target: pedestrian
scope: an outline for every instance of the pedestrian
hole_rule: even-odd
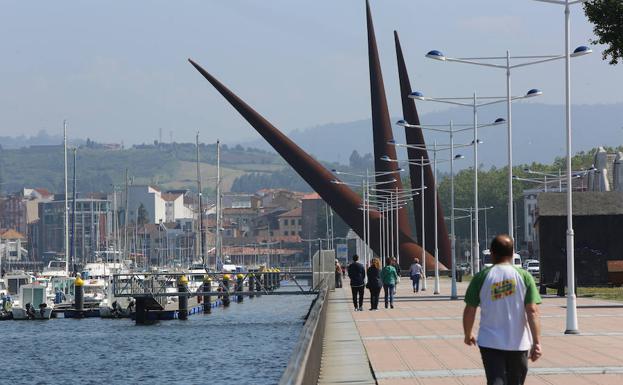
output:
[[[512,260],[514,252],[512,239],[507,235],[498,235],[492,240],[490,248],[493,265],[474,276],[465,295],[465,307],[463,316],[464,342],[468,345],[478,344],[485,371],[488,385],[519,385],[524,384],[528,369],[528,358],[534,362],[541,357],[539,309],[537,305],[542,302],[533,278],[528,272],[513,265]],[[481,307],[480,324],[477,341],[472,332],[478,305]]]
[[[342,288],[342,268],[338,260],[336,258],[335,261],[335,287],[338,288]]]
[[[370,302],[371,306],[370,310],[373,311],[378,310],[378,304],[380,295],[380,291],[382,287],[380,259],[378,258],[373,258],[371,262],[371,266],[367,270],[367,286],[370,292]]]
[[[350,279],[350,283],[352,294],[352,298],[355,311],[363,311],[363,300],[365,288],[365,269],[363,265],[358,262],[359,258],[355,253],[352,258],[353,262],[348,266],[348,275]]]
[[[388,306],[388,301],[389,299],[389,304],[392,309],[394,308],[393,301],[394,295],[394,291],[398,276],[395,268],[392,264],[392,258],[387,258],[386,262],[386,266],[382,268],[381,274],[381,278],[383,283],[385,308],[389,307]]]
[[[400,265],[397,263],[397,259],[395,257],[391,257],[392,263],[391,263],[394,268],[395,268],[397,276],[393,291],[394,296],[396,295],[397,285],[400,283],[401,271]]]
[[[410,268],[410,278],[412,282],[413,292],[418,294],[419,290],[419,284],[420,280],[423,275],[423,269],[419,262],[419,258],[414,258],[414,261]]]

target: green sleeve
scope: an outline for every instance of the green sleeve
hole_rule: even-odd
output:
[[[530,273],[522,269],[521,268],[520,272],[523,278],[526,287],[525,304],[540,304],[542,301],[537,287],[536,286],[534,279]]]
[[[474,307],[478,307],[480,303],[480,292],[486,276],[489,270],[490,269],[485,269],[474,276],[471,281],[468,287],[464,298],[464,302],[468,305]]]

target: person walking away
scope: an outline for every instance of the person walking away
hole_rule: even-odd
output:
[[[386,266],[381,270],[381,278],[383,283],[385,308],[389,307],[388,306],[388,299],[390,305],[392,309],[394,308],[393,304],[394,292],[395,287],[398,277],[395,267],[392,264],[391,258],[387,258],[386,262]]]
[[[392,263],[391,263],[394,268],[395,268],[397,276],[395,285],[394,286],[393,293],[394,297],[396,295],[397,285],[400,283],[401,271],[400,265],[397,263],[397,259],[395,257],[391,257]]]
[[[366,285],[370,292],[370,297],[371,311],[378,310],[378,304],[380,295],[380,291],[382,287],[380,259],[378,258],[373,258],[371,265],[367,270],[367,276],[368,280]]]
[[[335,263],[335,287],[338,288],[342,288],[342,268],[338,260],[336,258]]]
[[[423,275],[423,269],[419,262],[419,258],[414,258],[414,263],[411,265],[410,270],[410,278],[412,282],[413,292],[418,294],[419,290],[419,285],[420,279]]]
[[[464,341],[468,346],[478,344],[485,371],[488,385],[519,385],[524,384],[528,369],[528,358],[534,362],[541,357],[539,309],[537,305],[542,302],[533,278],[528,272],[513,265],[512,260],[514,252],[512,239],[507,235],[498,235],[492,240],[490,248],[493,262],[492,266],[475,275],[469,285],[464,300],[466,304],[463,315]],[[472,332],[478,305],[481,307],[480,324],[477,341]]]
[[[358,262],[359,257],[355,254],[352,258],[353,262],[348,266],[348,275],[350,279],[350,283],[352,294],[353,304],[356,311],[363,311],[363,299],[365,288],[365,269],[363,265]]]

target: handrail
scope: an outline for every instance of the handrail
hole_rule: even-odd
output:
[[[329,288],[324,282],[317,296],[314,300],[311,306],[304,325],[287,366],[279,382],[280,385],[294,385],[315,384],[319,378],[322,353],[323,338],[326,322],[327,304]]]

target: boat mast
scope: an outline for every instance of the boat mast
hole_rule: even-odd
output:
[[[75,245],[76,231],[76,155],[77,149],[73,147],[73,170],[72,193],[72,205],[71,228],[71,248],[70,254],[71,266],[74,273],[76,273],[76,243]]]
[[[69,272],[69,219],[68,192],[68,176],[67,153],[67,122],[65,119],[63,122],[63,136],[64,158],[64,237],[65,259],[65,273],[68,274]]]
[[[197,131],[196,138],[196,166],[197,180],[198,202],[198,216],[197,237],[196,254],[201,260],[203,264],[204,269],[206,269],[207,265],[204,254],[203,243],[203,217],[202,212],[203,208],[202,201],[202,193],[200,171],[199,135],[199,131]]]
[[[126,167],[125,174],[125,198],[124,221],[124,235],[123,254],[123,258],[128,258],[128,247],[127,249],[128,243],[128,208],[129,204],[128,183],[128,170]]]
[[[216,234],[215,254],[215,268],[218,268],[219,261],[222,261],[221,236],[221,195],[220,186],[221,188],[220,179],[220,142],[221,141],[217,140],[217,167],[216,190],[216,229],[215,236]]]

